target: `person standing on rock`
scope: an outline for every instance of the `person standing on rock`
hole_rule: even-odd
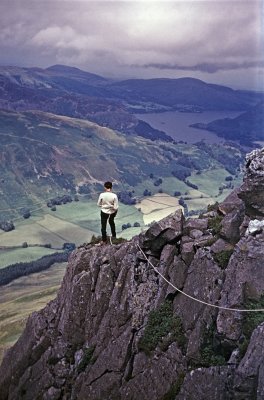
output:
[[[118,198],[116,194],[112,192],[112,182],[108,181],[104,183],[104,187],[105,191],[99,195],[97,204],[101,209],[101,226],[102,240],[101,244],[107,244],[107,231],[106,233],[107,222],[108,220],[111,230],[112,238],[115,239],[116,237],[116,233],[115,222],[114,220],[117,214],[118,208]]]

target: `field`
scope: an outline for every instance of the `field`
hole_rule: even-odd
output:
[[[46,304],[55,297],[65,272],[66,263],[61,264],[55,264],[47,270],[27,276],[19,278],[1,288],[0,295],[0,362],[5,350],[13,344],[19,337],[25,326],[27,318],[31,313],[45,307]]]
[[[170,196],[166,194],[156,194],[155,196],[149,197],[144,198],[137,206],[141,211],[143,215],[144,224],[147,225],[154,221],[157,221],[176,211],[177,209],[182,208],[179,204],[177,198]]]
[[[83,228],[76,224],[66,221],[54,215],[47,214],[42,217],[35,220],[29,220],[27,224],[17,222],[15,230],[9,232],[1,233],[1,246],[16,246],[25,242],[29,244],[46,244],[51,243],[53,247],[61,247],[64,242],[74,242],[78,245],[93,235],[93,232]]]
[[[217,196],[219,191],[219,187],[224,184],[226,184],[225,177],[229,175],[225,169],[221,168],[216,168],[214,169],[210,169],[206,171],[199,175],[197,173],[193,173],[189,179],[193,183],[199,187],[199,190],[205,193],[210,196]],[[241,184],[242,177],[238,175],[238,177],[233,179],[233,183],[236,187]],[[228,196],[226,191],[226,193],[224,197]]]
[[[3,250],[4,249],[0,249],[0,268],[3,268],[9,265],[20,262],[27,262],[39,259],[45,255],[51,254],[55,252],[55,251],[56,250],[42,247],[39,247],[35,246],[37,247],[32,247]]]

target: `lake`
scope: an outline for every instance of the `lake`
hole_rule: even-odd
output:
[[[181,140],[190,143],[194,143],[203,139],[206,142],[211,144],[222,143],[224,140],[213,133],[205,130],[196,129],[189,126],[190,124],[199,123],[208,123],[216,119],[231,118],[235,118],[243,112],[225,111],[205,111],[201,113],[185,113],[177,111],[168,111],[170,112],[141,114],[136,114],[137,118],[150,124],[154,128],[163,131],[172,137],[174,140],[179,141]]]

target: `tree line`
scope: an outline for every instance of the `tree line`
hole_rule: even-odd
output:
[[[67,250],[62,253],[57,252],[49,255],[46,255],[37,260],[26,262],[21,262],[10,265],[4,268],[0,269],[0,286],[5,285],[9,283],[13,280],[18,278],[22,276],[28,275],[32,273],[39,272],[49,268],[49,267],[55,263],[67,262],[70,252]]]

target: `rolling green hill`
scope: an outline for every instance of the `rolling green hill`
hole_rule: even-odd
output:
[[[196,146],[174,142],[152,141],[136,135],[128,136],[124,134],[88,121],[36,111],[24,112],[2,111],[0,113],[0,172],[1,176],[0,189],[0,209],[2,218],[15,218],[21,215],[26,208],[36,209],[46,203],[48,199],[65,194],[77,194],[86,195],[90,197],[102,189],[102,185],[105,180],[113,180],[116,191],[133,190],[133,196],[142,196],[145,188],[149,190],[148,183],[150,184],[152,194],[162,191],[162,178],[174,178],[174,183],[170,188],[170,194],[174,193],[183,182],[187,180],[191,183],[191,174],[198,173],[216,168],[223,168],[228,176],[230,172],[235,175],[237,169],[243,160],[243,152],[231,146],[212,146],[204,144]],[[183,185],[188,190],[188,182]],[[227,164],[232,166],[231,172]]]

